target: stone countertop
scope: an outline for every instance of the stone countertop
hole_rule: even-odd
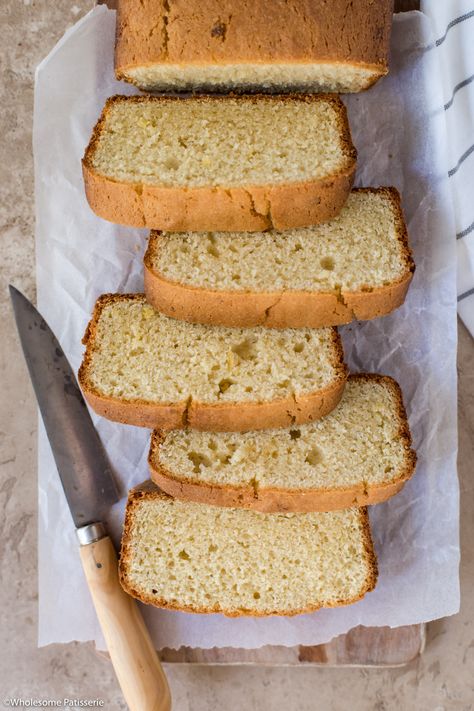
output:
[[[31,144],[34,68],[69,26],[92,7],[93,1],[1,0],[0,15],[3,30],[1,50],[0,124],[3,141],[0,169],[0,225],[2,244],[0,307],[3,334],[0,343],[1,408],[0,415],[0,505],[2,512],[0,523],[0,708],[7,708],[2,701],[6,696],[53,698],[102,698],[106,710],[125,709],[111,666],[96,654],[91,644],[52,645],[42,649],[36,648],[37,618],[36,547],[37,492],[36,487],[36,410],[33,395],[14,329],[6,285],[11,282],[35,299],[33,170]],[[264,708],[289,711],[345,711],[349,697],[351,711],[402,709],[406,711],[474,710],[474,545],[474,506],[472,469],[474,460],[474,342],[464,327],[459,323],[459,397],[462,563],[461,567],[462,607],[459,615],[428,624],[425,654],[404,668],[394,669],[219,667],[167,666],[176,711],[213,711],[220,708],[250,710]]]

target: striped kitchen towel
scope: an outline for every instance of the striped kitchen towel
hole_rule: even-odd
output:
[[[449,161],[448,174],[452,190],[455,218],[458,261],[458,314],[474,337],[474,0],[421,0],[420,9],[431,20],[435,40],[431,50],[438,53],[444,100],[444,110],[447,124],[448,156]]]

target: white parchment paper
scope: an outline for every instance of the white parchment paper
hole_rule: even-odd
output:
[[[426,621],[455,613],[459,605],[458,572],[458,486],[456,470],[456,257],[451,200],[445,174],[445,128],[435,55],[427,48],[431,40],[428,22],[419,12],[395,17],[390,75],[369,91],[347,99],[354,141],[359,151],[358,185],[396,185],[402,194],[417,271],[405,305],[390,317],[342,328],[348,363],[354,371],[377,371],[395,376],[402,386],[419,459],[416,475],[398,496],[370,510],[381,575],[376,590],[356,605],[292,618],[228,619],[219,615],[199,616],[147,608],[143,610],[157,647],[214,646],[255,647],[268,644],[289,645],[323,643],[357,625],[396,626]],[[103,6],[92,11],[66,34],[37,70],[34,127],[38,303],[76,369],[82,356],[81,338],[97,296],[104,291],[140,291],[142,287],[142,256],[147,232],[112,225],[96,217],[86,205],[79,162],[106,97],[115,93],[134,93],[134,89],[113,80],[114,13]],[[39,458],[39,644],[93,639],[103,648],[103,641],[81,569],[74,529],[45,434],[40,423]],[[127,489],[147,478],[146,458],[150,432],[94,418],[125,496]],[[117,542],[120,534],[125,499],[111,512],[109,525]]]

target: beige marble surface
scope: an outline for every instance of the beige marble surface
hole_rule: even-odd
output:
[[[111,667],[87,644],[54,645],[40,650],[36,648],[37,599],[36,570],[36,412],[30,385],[13,328],[6,286],[11,281],[34,299],[33,184],[31,137],[34,68],[68,26],[92,6],[92,0],[49,0],[0,0],[1,43],[0,48],[0,134],[2,141],[0,168],[0,227],[2,244],[0,306],[1,319],[0,358],[0,468],[0,708],[7,708],[2,700],[7,696],[54,698],[71,697],[103,698],[105,709],[125,709]],[[474,709],[474,503],[473,494],[474,456],[474,342],[461,324],[459,330],[459,386],[460,447],[459,464],[462,493],[462,607],[460,615],[428,625],[426,653],[407,667],[393,670],[309,668],[168,667],[176,711],[200,711],[267,708],[286,711],[373,710],[433,711]]]

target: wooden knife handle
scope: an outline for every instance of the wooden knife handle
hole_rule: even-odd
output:
[[[140,612],[135,602],[121,587],[118,576],[118,563],[115,550],[110,538],[106,536],[95,542],[80,547],[80,554],[82,563],[97,615],[105,638],[115,672],[125,699],[131,711],[171,711],[171,698],[167,680]]]

